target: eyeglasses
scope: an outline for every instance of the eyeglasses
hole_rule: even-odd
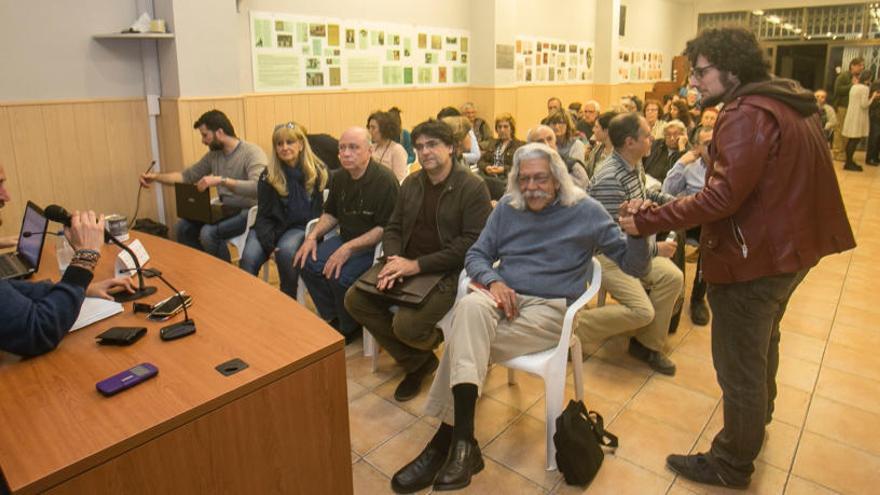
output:
[[[546,185],[550,179],[550,175],[546,174],[539,174],[532,176],[518,176],[517,180],[520,186],[525,186],[532,182],[539,186]]]
[[[296,125],[294,122],[290,121],[289,122],[281,124],[276,125],[274,128],[273,132],[278,131],[278,130],[286,127],[288,129],[292,129],[290,130],[296,129]]]
[[[430,140],[427,140],[421,143],[414,144],[413,147],[416,151],[423,151],[427,149],[434,149],[438,147],[442,144],[441,141],[434,139]]]
[[[701,80],[710,69],[714,68],[716,67],[712,64],[702,67],[693,67],[690,72],[690,76],[697,80]]]

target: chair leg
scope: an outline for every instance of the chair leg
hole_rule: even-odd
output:
[[[511,385],[515,385],[517,384],[517,380],[515,374],[515,370],[511,368],[508,368],[508,384]]]
[[[378,368],[378,363],[380,348],[377,343],[368,330],[364,329],[363,332],[363,349],[365,357],[371,357],[371,371],[376,372]]]
[[[556,419],[561,415],[563,406],[565,383],[565,373],[563,368],[562,373],[550,373],[544,377],[545,383],[545,411],[546,415],[545,419],[546,431],[546,471],[552,471],[557,469],[556,459],[555,458],[556,450],[553,438],[556,431]]]
[[[577,336],[572,336],[570,352],[573,369],[576,399],[582,402],[584,399],[583,371],[582,346]]]
[[[263,264],[262,271],[262,277],[264,281],[268,283],[269,281],[269,262],[268,260]]]
[[[304,282],[302,277],[298,277],[297,294],[296,300],[300,305],[305,306],[306,304],[306,290]],[[268,281],[268,262],[264,270],[264,279]]]

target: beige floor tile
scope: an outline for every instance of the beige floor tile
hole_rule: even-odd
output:
[[[715,407],[717,400],[665,381],[657,380],[651,380],[638,394],[630,404],[628,408],[642,413],[659,420],[669,425],[691,433],[699,433],[708,421]]]
[[[801,295],[796,290],[787,307],[788,310],[812,316],[823,318],[833,314],[837,304],[837,300],[828,300],[823,298],[811,296],[807,294]]]
[[[795,332],[781,332],[780,345],[780,354],[784,356],[800,359],[817,364],[821,362],[825,346],[825,339],[821,339],[808,336]]]
[[[390,478],[395,472],[414,459],[425,447],[435,434],[437,429],[421,421],[417,421],[371,452],[365,459],[384,475]]]
[[[783,422],[796,427],[802,426],[805,420],[811,393],[786,385],[778,385],[777,390],[777,397],[775,401],[775,409],[773,415],[773,421]]]
[[[425,378],[421,388],[417,396],[405,402],[399,402],[394,399],[394,393],[402,378],[402,374],[379,385],[373,390],[376,394],[410,413],[415,416],[420,417],[424,414],[424,407],[427,401],[428,393],[433,379],[433,375]]]
[[[745,494],[768,495],[779,495],[783,493],[787,475],[787,472],[759,461],[755,463],[755,471],[752,476],[750,486],[745,490],[736,490],[706,485],[693,482],[680,476],[676,478],[675,485],[679,485],[700,495],[723,495]]]
[[[674,483],[670,488],[666,495],[696,495],[696,492],[693,491],[681,485],[682,484]]]
[[[592,357],[601,359],[606,362],[644,376],[648,376],[653,372],[646,363],[631,356],[628,351],[629,337],[621,337],[617,338],[609,339],[604,346],[597,351]]]
[[[475,436],[481,446],[486,445],[508,427],[522,412],[489,396],[483,396],[478,401],[476,405],[475,418]]]
[[[666,493],[669,483],[666,479],[652,472],[613,455],[606,455],[599,471],[594,479],[586,488],[567,485],[562,481],[552,493],[563,495],[579,494],[590,495],[658,495]]]
[[[360,460],[362,458],[358,455],[353,451],[351,451],[351,458],[352,464]]]
[[[459,491],[448,493],[482,495],[501,495],[520,494],[527,495],[531,494],[540,495],[546,493],[546,490],[518,473],[484,456],[485,469],[472,478],[471,485]],[[448,492],[432,492],[436,493],[446,493]]]
[[[387,440],[413,423],[417,418],[404,410],[372,393],[368,393],[349,403],[349,414],[351,430],[351,446],[359,455],[363,455]]]
[[[856,348],[846,346],[832,342],[828,346],[825,357],[823,361],[823,367],[828,367],[868,378],[875,380],[880,380],[880,355],[875,348],[866,347]]]
[[[817,396],[812,401],[806,423],[805,429],[832,439],[844,444],[864,450],[874,455],[880,456],[880,428],[880,414],[874,413]]]
[[[835,495],[837,492],[812,482],[796,476],[790,476],[790,477],[786,486],[785,495]]]
[[[380,354],[379,365],[376,372],[371,371],[372,358],[363,356],[362,353],[351,357],[346,360],[346,365],[347,379],[355,381],[366,388],[371,389],[387,381],[397,377],[402,377],[403,369],[396,365],[393,360],[388,354],[384,352]]]
[[[720,398],[721,390],[717,382],[716,374],[710,356],[703,358],[677,351],[669,357],[676,363],[676,374],[671,377],[657,373],[654,378],[672,383],[703,394],[712,398]]]
[[[366,387],[363,386],[353,380],[349,379],[347,382],[347,389],[348,401],[350,402],[358,398],[369,391]]]
[[[619,413],[623,406],[623,403],[610,400],[588,390],[584,396],[584,403],[589,410],[598,412],[603,418],[606,423],[610,421]],[[527,414],[536,419],[544,421],[546,416],[545,405],[545,399],[542,397],[538,402],[528,409]],[[575,399],[574,388],[571,383],[567,383],[563,407],[569,403],[567,401]]]
[[[834,322],[861,328],[875,328],[877,320],[880,320],[880,305],[877,305],[875,312],[849,306],[844,302],[838,306]]]
[[[608,425],[608,429],[618,435],[620,439],[620,445],[615,452],[616,456],[629,461],[671,481],[675,475],[666,468],[666,457],[670,454],[687,452],[698,437],[698,433],[691,433],[675,428],[643,414],[627,409]]]
[[[792,473],[798,476],[845,494],[862,494],[875,493],[880,485],[880,458],[810,432],[805,432],[800,443]]]
[[[369,495],[393,493],[390,487],[390,479],[386,477],[366,462],[362,460],[352,465],[354,493],[356,495]]]
[[[544,422],[535,419],[527,415],[523,415],[500,435],[483,449],[485,455],[522,475],[548,490],[554,486],[561,476],[558,471],[545,471],[546,447],[545,441],[546,435]]]
[[[818,374],[819,368],[818,364],[791,357],[780,355],[779,366],[777,373],[777,383],[794,387],[804,391],[811,392],[814,386]]]
[[[873,327],[857,327],[843,324],[835,323],[830,336],[830,342],[855,349],[861,349],[880,348],[880,329]]]
[[[817,386],[816,395],[824,397],[880,415],[880,382],[830,368],[823,368]]]
[[[584,362],[584,377],[585,389],[613,401],[622,403],[627,401],[644,385],[648,378],[643,374],[614,365],[598,359],[591,359]]]
[[[827,339],[829,333],[831,328],[832,321],[831,317],[821,318],[796,312],[787,309],[780,326],[783,337],[787,332],[792,332],[823,340]]]
[[[482,394],[491,397],[520,411],[525,411],[544,395],[544,382],[540,377],[520,371],[515,372],[516,384],[508,384],[508,369],[497,365],[491,368],[484,383]]]
[[[683,353],[703,359],[711,359],[711,331],[707,328],[700,328],[692,331],[687,335],[676,349],[676,353]]]
[[[786,472],[790,469],[798,443],[801,429],[781,422],[772,422],[766,428],[764,444],[758,459],[767,463]]]

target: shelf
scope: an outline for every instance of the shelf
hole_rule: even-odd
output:
[[[174,39],[174,33],[108,33],[106,34],[99,34],[93,35],[93,39],[136,39],[140,40],[149,39]]]

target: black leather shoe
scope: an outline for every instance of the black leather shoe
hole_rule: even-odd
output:
[[[475,440],[455,440],[452,445],[445,463],[438,473],[433,485],[434,490],[441,491],[462,489],[470,484],[472,476],[478,473],[485,467],[478,444]]]
[[[843,168],[844,170],[861,172],[863,171],[863,167],[855,163],[846,163]]]
[[[701,453],[692,455],[669,455],[667,458],[667,466],[674,472],[690,480],[706,484],[731,488],[743,489],[749,486],[750,478],[737,478],[726,474],[717,463],[710,455]]]
[[[696,301],[692,299],[690,309],[691,319],[694,324],[701,326],[708,324],[709,320],[709,311],[706,302],[702,300]]]
[[[876,166],[880,165],[880,161],[872,159],[870,160],[866,160],[866,163],[867,165]]]
[[[435,355],[432,353],[428,361],[412,373],[407,373],[396,389],[394,395],[395,400],[402,402],[410,400],[417,396],[421,387],[424,378],[432,373],[437,369],[439,362]]]
[[[412,461],[396,472],[392,478],[391,483],[392,490],[396,493],[410,493],[419,491],[432,485],[439,471],[446,461],[448,450],[442,450],[435,447],[433,443],[429,443],[421,453]]]
[[[669,358],[659,351],[655,351],[646,347],[635,338],[630,338],[629,346],[628,350],[629,354],[638,359],[647,363],[653,370],[666,375],[673,376],[676,371],[676,366]]]

